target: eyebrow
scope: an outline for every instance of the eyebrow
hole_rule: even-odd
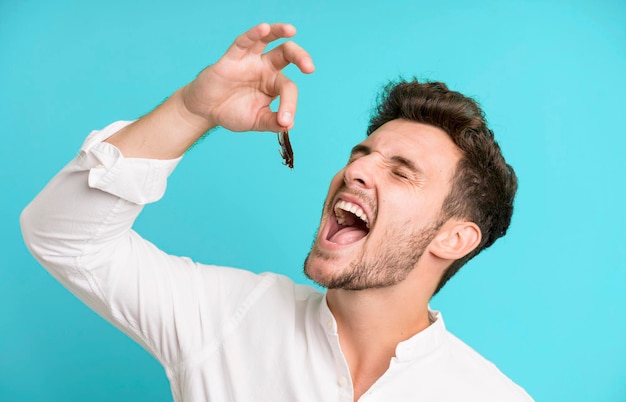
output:
[[[371,149],[367,146],[360,144],[358,144],[352,148],[351,152],[351,156],[353,156],[356,154],[362,154],[367,155],[371,153]]]
[[[389,158],[397,164],[401,165],[410,170],[418,174],[423,174],[423,170],[416,164],[412,161],[404,157],[398,155],[394,155]],[[363,144],[359,144],[353,147],[351,152],[351,156],[358,154],[367,155],[371,153],[371,148]]]

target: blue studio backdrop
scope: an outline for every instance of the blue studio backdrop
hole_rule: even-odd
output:
[[[474,97],[481,103],[506,156],[518,173],[520,185],[513,222],[508,235],[467,265],[431,303],[445,315],[447,326],[540,401],[626,402],[626,211],[624,207],[626,164],[626,4],[623,0],[523,1],[307,1],[122,0],[88,1],[1,0],[0,5],[0,243],[0,401],[172,401],[165,373],[151,356],[79,302],[38,265],[23,246],[18,220],[21,210],[75,154],[87,133],[120,119],[134,119],[147,112],[223,53],[237,34],[262,21],[291,21],[299,30],[295,40],[312,54],[318,71],[306,77],[290,66],[287,71],[300,87],[300,102],[292,137],[295,154],[295,170],[282,167],[275,135],[263,133],[232,134],[218,129],[188,153],[170,179],[167,195],[158,203],[147,206],[134,227],[163,250],[204,262],[281,273],[303,283],[302,263],[312,241],[330,178],[346,161],[350,148],[362,139],[376,94],[386,81],[402,76],[444,81],[452,88]]]

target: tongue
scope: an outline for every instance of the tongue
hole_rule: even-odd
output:
[[[342,245],[353,243],[363,238],[367,235],[367,231],[363,229],[353,226],[349,226],[341,229],[330,238],[329,240],[334,243]]]

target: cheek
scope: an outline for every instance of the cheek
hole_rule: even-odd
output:
[[[412,230],[413,227],[430,218],[433,207],[432,202],[428,200],[424,200],[424,195],[414,191],[399,191],[395,192],[388,192],[384,194],[379,193],[378,206],[380,215],[379,218],[395,228],[407,228]]]
[[[327,205],[332,199],[341,187],[342,187],[344,183],[343,179],[344,171],[343,169],[336,173],[336,174],[332,179],[330,183],[328,193],[326,198],[325,205]]]

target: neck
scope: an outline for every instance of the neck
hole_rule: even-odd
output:
[[[402,288],[408,286],[404,283],[385,288],[356,291],[350,291],[339,289],[332,289],[327,292],[328,305],[337,322],[338,335],[342,351],[350,369],[356,401],[388,369],[391,358],[395,356],[395,350],[398,344],[430,326],[428,307],[428,297],[418,297],[414,289],[410,292]]]
[[[397,344],[411,337],[429,326],[428,299],[421,300],[413,294],[406,296],[393,287],[355,291],[350,291],[339,289],[328,290],[327,297],[328,305],[337,322],[340,338],[348,339],[356,345],[362,344],[370,350],[369,344],[384,345],[395,350]]]

